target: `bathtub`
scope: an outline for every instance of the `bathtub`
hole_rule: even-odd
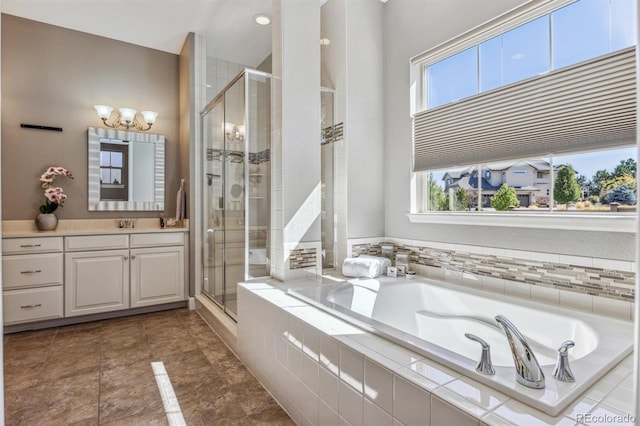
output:
[[[633,327],[632,323],[530,301],[453,285],[429,279],[407,280],[403,277],[395,278],[382,277],[377,279],[356,279],[345,282],[322,284],[289,290],[289,294],[341,318],[368,331],[384,337],[398,344],[504,393],[550,415],[556,415],[633,350]],[[506,337],[493,318],[499,314],[506,316],[525,336],[545,374],[546,385],[545,389],[532,389],[516,383],[514,363]],[[569,353],[570,365],[576,379],[574,383],[556,381],[552,375],[558,349],[565,340],[572,340],[576,343]],[[464,337],[464,333],[473,333],[491,345],[491,356],[496,372],[492,377],[474,371],[481,354],[480,345]]]

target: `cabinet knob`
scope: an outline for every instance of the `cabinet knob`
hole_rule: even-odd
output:
[[[128,256],[124,256],[124,260],[128,260]]]
[[[131,258],[134,259],[136,258],[136,255],[132,255]]]

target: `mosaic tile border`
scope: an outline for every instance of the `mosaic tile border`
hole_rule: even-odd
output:
[[[296,249],[291,249],[289,257],[289,269],[293,270],[307,268],[316,266],[317,258],[317,252],[316,248],[300,248]]]
[[[464,272],[516,282],[603,297],[633,302],[635,294],[635,273],[624,271],[576,265],[492,255],[391,243],[383,243],[394,246],[394,254],[400,252],[409,253],[410,263]],[[352,251],[353,255],[365,254],[381,255],[380,243],[353,244]]]
[[[267,148],[267,149],[257,153],[249,152],[249,164],[259,164],[264,163],[270,161],[270,148]]]

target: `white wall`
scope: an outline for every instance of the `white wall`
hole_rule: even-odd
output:
[[[378,1],[364,0],[348,0],[346,14],[346,32],[347,54],[346,73],[347,84],[346,89],[347,115],[346,127],[347,149],[347,184],[348,238],[360,238],[384,235],[384,185],[385,181],[384,158],[384,113],[383,78],[384,58],[383,54],[384,40],[382,28],[384,20],[384,4]]]
[[[385,232],[388,237],[405,238],[546,252],[628,260],[635,260],[635,235],[630,233],[614,233],[513,228],[418,224],[410,223],[406,215],[410,207],[411,153],[411,125],[409,99],[409,58],[425,51],[526,2],[522,0],[488,0],[471,2],[467,0],[435,0],[427,2],[422,0],[391,0],[385,4],[384,33],[384,63],[385,191]]]

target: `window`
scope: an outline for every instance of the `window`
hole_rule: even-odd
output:
[[[418,179],[424,181],[424,196],[427,201],[420,212],[475,211],[557,212],[596,213],[635,211],[637,200],[636,188],[637,168],[637,151],[635,146],[614,149],[574,153],[566,155],[490,163],[486,165],[438,170],[417,173]],[[491,170],[502,170],[495,181],[486,178],[491,174]],[[477,169],[484,170],[481,174],[485,178],[478,181]]]
[[[128,166],[128,144],[100,143],[100,196],[102,200],[128,201]]]
[[[572,217],[568,212],[607,219],[605,212],[634,210],[636,203],[635,185],[636,149],[631,147],[636,138],[635,97],[636,65],[636,2],[632,0],[554,0],[523,6],[508,16],[473,30],[412,59],[414,170],[412,212],[471,211],[516,211],[500,217]],[[424,215],[416,220],[446,223],[446,217],[458,217],[458,212],[445,215]],[[491,218],[490,214],[462,214],[462,216]],[[467,204],[464,208],[462,189],[467,193]],[[486,223],[484,219],[470,219],[470,223]]]
[[[117,185],[123,183],[122,175],[123,167],[123,152],[105,151],[100,151],[100,164],[101,184],[110,184]]]
[[[429,97],[428,101],[429,107],[435,107],[470,96],[478,92],[476,81],[478,80],[477,55],[477,47],[473,47],[434,64],[427,69],[427,79],[429,87],[427,92]]]
[[[443,59],[430,63],[428,59],[424,61],[424,96],[426,109],[438,107],[474,95],[539,75],[635,45],[636,41],[636,0],[579,0],[502,33]]]

